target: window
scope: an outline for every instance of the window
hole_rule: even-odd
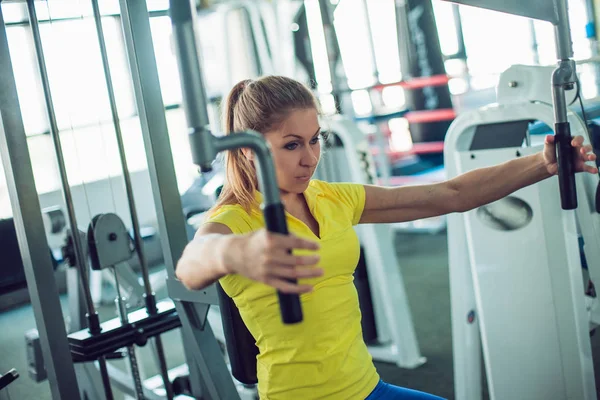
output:
[[[529,20],[526,18],[468,6],[460,6],[460,12],[467,55],[467,64],[469,72],[472,77],[471,82],[473,89],[479,89],[495,86],[499,74],[514,64],[534,64],[534,52]]]
[[[367,1],[369,21],[373,38],[373,49],[380,83],[390,83],[400,81],[402,77],[400,66],[400,62],[398,42],[398,35],[396,25],[395,5],[393,0]]]
[[[8,39],[12,65],[19,98],[20,105],[26,133],[29,135],[43,133],[49,130],[45,103],[40,76],[38,70],[33,41],[31,37],[31,32],[28,26],[18,25],[13,26],[7,26],[6,30]]]
[[[70,184],[76,186],[106,179],[113,181],[122,174],[119,160],[95,25],[89,1],[75,0],[58,0],[35,3],[51,92]],[[57,191],[60,187],[58,170],[51,136],[43,134],[49,132],[48,116],[26,4],[3,2],[1,6],[5,20],[14,74],[33,167],[37,190],[40,194]],[[103,16],[102,21],[113,83],[130,172],[147,169],[146,158],[135,101],[120,19],[118,0],[103,0],[99,2]],[[160,14],[168,5],[166,1],[151,0],[147,3],[152,16],[151,26],[162,91],[166,105],[178,105],[181,101],[178,71],[171,44],[171,26],[168,18]],[[167,122],[179,137],[174,142],[173,152],[181,155],[175,159],[181,188],[186,188],[195,176],[185,132],[185,119],[181,110],[167,111]],[[12,215],[5,180],[0,176],[0,218]],[[81,188],[74,190],[74,196],[83,196]]]
[[[171,21],[168,16],[160,16],[150,18],[152,37],[153,41],[163,100],[165,106],[181,104],[182,96],[178,67],[174,48],[172,45],[172,32]]]
[[[435,0],[432,3],[437,27],[441,50],[444,55],[448,56],[452,56],[456,54],[460,51],[459,42],[457,35],[457,28],[454,8],[455,10],[456,5],[447,1]]]

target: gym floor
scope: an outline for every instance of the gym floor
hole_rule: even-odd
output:
[[[428,360],[426,364],[414,370],[405,370],[389,364],[381,363],[376,364],[382,378],[391,383],[433,393],[449,399],[453,399],[453,376],[447,245],[445,233],[435,235],[398,233],[396,239],[396,247],[404,278],[421,352]],[[48,382],[34,383],[27,375],[24,332],[35,327],[31,306],[27,305],[0,314],[0,371],[4,372],[15,367],[22,376],[10,386],[10,398],[20,400],[31,399],[42,400],[51,398]],[[165,335],[163,340],[168,358],[168,367],[172,368],[185,362],[178,332],[170,332]],[[140,361],[149,377],[158,372],[146,347],[138,351]],[[593,350],[595,357],[596,382],[600,383],[600,341],[597,334],[592,339]],[[109,318],[114,311],[113,307],[107,307],[100,310]],[[63,298],[63,305],[66,311],[66,299]],[[116,399],[123,399],[122,395],[117,394]],[[483,398],[487,398],[486,390]]]

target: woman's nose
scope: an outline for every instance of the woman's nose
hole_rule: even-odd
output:
[[[307,149],[304,154],[301,160],[302,165],[310,167],[313,167],[317,165],[318,161],[318,157],[315,152],[311,147],[307,147]]]

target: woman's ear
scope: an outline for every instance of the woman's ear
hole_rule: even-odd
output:
[[[249,148],[242,148],[241,150],[243,154],[248,161],[253,162],[254,160],[254,155],[253,151]]]

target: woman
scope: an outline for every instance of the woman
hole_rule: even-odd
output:
[[[271,76],[252,81],[242,81],[233,88],[226,102],[225,123],[227,133],[251,129],[263,133],[271,147],[282,201],[285,207],[290,236],[267,233],[259,207],[262,198],[258,189],[253,153],[248,149],[240,149],[227,153],[227,181],[209,217],[186,248],[177,266],[176,275],[189,289],[200,289],[218,280],[239,309],[242,319],[255,339],[260,352],[257,358],[258,390],[262,399],[439,399],[439,397],[390,385],[380,380],[362,337],[358,299],[352,277],[359,258],[359,243],[352,226],[361,223],[386,223],[407,221],[455,212],[463,212],[491,202],[557,173],[553,136],[547,136],[543,152],[509,161],[497,166],[472,171],[448,181],[429,185],[390,188],[348,183],[328,183],[311,179],[319,161],[321,149],[318,104],[310,90],[299,82],[283,77]],[[282,325],[275,289],[300,294],[304,316],[301,324]],[[597,169],[584,163],[596,159],[589,146],[582,146],[583,137],[575,137],[572,142],[577,154],[576,170],[597,173]],[[288,282],[285,278],[298,278],[298,284]]]

